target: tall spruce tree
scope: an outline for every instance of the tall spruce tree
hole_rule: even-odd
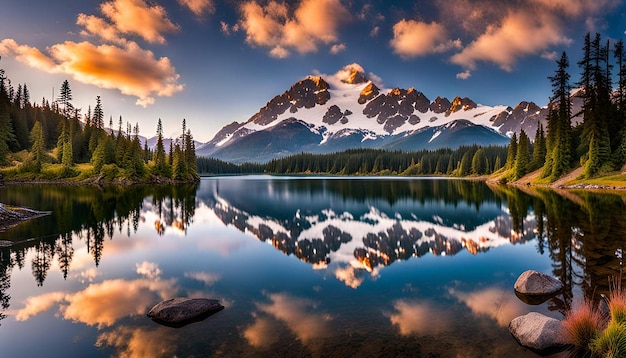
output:
[[[71,102],[73,98],[72,93],[69,82],[66,80],[64,80],[61,86],[59,96],[57,100],[57,105],[62,106],[61,110],[61,114],[67,118],[69,118],[73,112],[74,107]]]
[[[524,130],[521,130],[519,139],[517,147],[517,151],[515,159],[514,168],[514,179],[516,180],[524,176],[528,171],[531,156],[530,149],[530,141]]]
[[[535,170],[542,167],[545,163],[546,149],[546,141],[545,134],[543,129],[543,125],[539,122],[535,136],[535,139],[533,147],[533,151],[532,160],[530,165],[529,170]]]
[[[31,160],[30,158],[32,164],[29,169],[37,173],[41,172],[42,164],[44,159],[45,151],[45,142],[41,123],[38,120],[34,125],[32,129],[30,137],[32,142],[31,153],[30,152]]]
[[[561,176],[571,167],[572,157],[571,101],[570,100],[570,93],[571,87],[570,80],[570,76],[567,70],[569,66],[569,61],[564,51],[557,63],[557,69],[554,76],[548,77],[551,83],[552,89],[552,93],[551,102],[548,115],[548,132],[546,144],[547,149],[546,156],[546,160],[541,176],[555,179]]]
[[[517,144],[518,146],[517,138],[517,134],[515,133],[514,132],[510,140],[508,148],[506,161],[505,165],[505,169],[509,169],[513,168],[515,162],[515,158],[517,153]]]

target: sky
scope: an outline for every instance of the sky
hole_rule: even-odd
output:
[[[234,121],[245,122],[270,100],[310,74],[332,76],[347,65],[358,63],[372,81],[385,88],[416,88],[432,100],[437,97],[468,97],[480,104],[514,106],[524,99],[545,106],[551,93],[547,76],[555,72],[557,59],[564,50],[570,59],[572,79],[577,81],[583,38],[587,32],[600,33],[606,41],[626,40],[626,1],[614,0],[473,0],[394,1],[372,0],[245,0],[3,0],[0,10],[0,66],[14,85],[27,84],[33,102],[56,98],[63,80],[68,80],[72,90],[74,106],[86,114],[100,95],[106,119],[112,118],[115,128],[121,116],[124,123],[138,124],[142,135],[149,137],[155,135],[158,118],[162,118],[165,137],[177,136],[184,117],[196,140],[207,142],[223,126]]]

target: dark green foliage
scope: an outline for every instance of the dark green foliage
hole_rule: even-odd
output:
[[[569,61],[565,52],[557,62],[557,69],[554,76],[549,77],[552,85],[552,94],[551,101],[548,112],[548,131],[546,143],[546,158],[541,177],[554,180],[562,175],[571,167],[572,161],[572,139],[571,116],[571,107],[570,94],[571,86],[569,81],[570,75],[566,72],[569,65]]]
[[[248,163],[237,165],[210,158],[197,158],[198,172],[204,174],[225,174],[258,173],[262,172],[276,174],[319,174],[342,175],[383,175],[390,174],[415,175],[461,175],[461,160],[457,162],[456,158],[461,158],[467,154],[465,167],[467,175],[472,174],[472,160],[478,151],[482,151],[476,156],[485,160],[484,166],[485,174],[492,172],[486,168],[494,168],[497,158],[504,157],[506,151],[505,147],[490,146],[482,148],[475,145],[462,147],[455,150],[446,148],[433,151],[425,150],[417,152],[390,151],[371,149],[355,149],[337,153],[327,154],[314,154],[304,153],[273,160],[265,164]]]
[[[530,141],[523,129],[520,133],[519,143],[518,143],[514,166],[514,181],[522,177],[527,173],[529,168],[531,155],[530,150]]]
[[[539,123],[535,137],[535,142],[534,140],[532,159],[528,169],[529,171],[533,171],[544,166],[547,149],[546,146],[546,140],[543,128],[543,124]]]
[[[508,147],[505,165],[505,169],[509,169],[513,168],[515,162],[515,158],[517,154],[517,134],[513,133],[509,144]]]

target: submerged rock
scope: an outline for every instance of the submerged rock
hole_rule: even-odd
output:
[[[509,331],[521,345],[539,352],[544,352],[563,349],[569,344],[567,332],[560,321],[536,312],[531,312],[527,314],[516,318],[511,321],[509,325]]]
[[[168,326],[177,327],[181,327],[189,323],[200,321],[221,310],[224,309],[219,300],[202,298],[196,298],[194,299],[178,297],[163,301],[154,306],[147,314],[150,318],[157,322]]]
[[[535,296],[545,296],[554,294],[562,290],[563,286],[559,280],[551,276],[532,270],[527,270],[520,275],[515,283],[514,288],[516,292],[524,295]]]

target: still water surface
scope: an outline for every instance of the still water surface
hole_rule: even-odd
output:
[[[0,239],[15,243],[0,250],[0,357],[128,356],[133,357],[209,356],[266,357],[428,356],[461,357],[535,356],[517,344],[506,328],[512,318],[534,310],[560,319],[570,303],[608,291],[608,276],[619,273],[621,249],[626,241],[626,207],[619,193],[557,192],[535,189],[527,193],[511,187],[492,187],[480,182],[438,179],[348,178],[246,176],[205,178],[197,185],[117,188],[46,186],[0,186],[0,202],[52,211],[52,215],[24,223],[0,233]],[[205,320],[176,329],[162,326],[145,317],[148,309],[161,300],[177,296],[219,298],[227,308]],[[529,268],[554,275],[565,283],[565,292],[546,302],[532,307],[516,297],[512,288],[518,275]]]

